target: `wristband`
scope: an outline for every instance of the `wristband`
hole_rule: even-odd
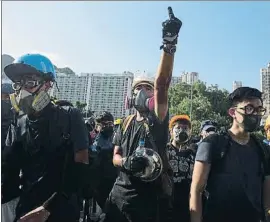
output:
[[[164,44],[163,47],[164,52],[169,53],[167,54],[173,55],[176,51],[176,45],[168,44]]]

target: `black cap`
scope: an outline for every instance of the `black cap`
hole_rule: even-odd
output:
[[[96,117],[95,119],[97,123],[99,123],[107,121],[114,121],[114,117],[113,116],[110,112],[104,111],[100,113],[96,116]]]
[[[246,99],[258,98],[259,99],[262,101],[262,92],[255,88],[247,87],[240,87],[236,89],[230,94],[229,95],[229,101],[231,104],[236,101],[240,101]]]
[[[200,131],[206,131],[210,129],[212,130],[210,131],[215,131],[216,129],[217,124],[213,121],[209,120],[206,120],[201,123]]]

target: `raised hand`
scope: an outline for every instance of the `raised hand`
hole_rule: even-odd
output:
[[[175,16],[171,7],[168,7],[168,11],[169,19],[162,23],[163,28],[162,31],[163,44],[160,48],[169,53],[174,53],[176,49],[175,45],[177,44],[177,40],[180,29],[182,26],[182,22],[177,18]],[[167,47],[168,43],[170,46],[171,47]]]

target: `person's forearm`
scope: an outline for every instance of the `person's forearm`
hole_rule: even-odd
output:
[[[202,220],[202,195],[198,192],[192,192],[190,195],[190,210],[191,222],[201,222]]]
[[[113,158],[113,162],[114,166],[118,167],[122,167],[122,162],[123,160],[121,155],[117,154],[115,154]]]
[[[155,81],[154,91],[155,97],[155,112],[157,116],[160,120],[164,120],[166,116],[168,109],[168,91],[170,84],[172,76],[173,65],[174,59],[174,55],[172,55],[163,51],[162,54],[157,74]]]

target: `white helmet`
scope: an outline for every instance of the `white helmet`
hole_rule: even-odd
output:
[[[154,87],[154,77],[151,76],[145,72],[141,73],[139,73],[135,74],[135,75],[132,85],[132,90],[134,90],[135,89],[137,85],[142,84],[146,84],[152,87]]]

